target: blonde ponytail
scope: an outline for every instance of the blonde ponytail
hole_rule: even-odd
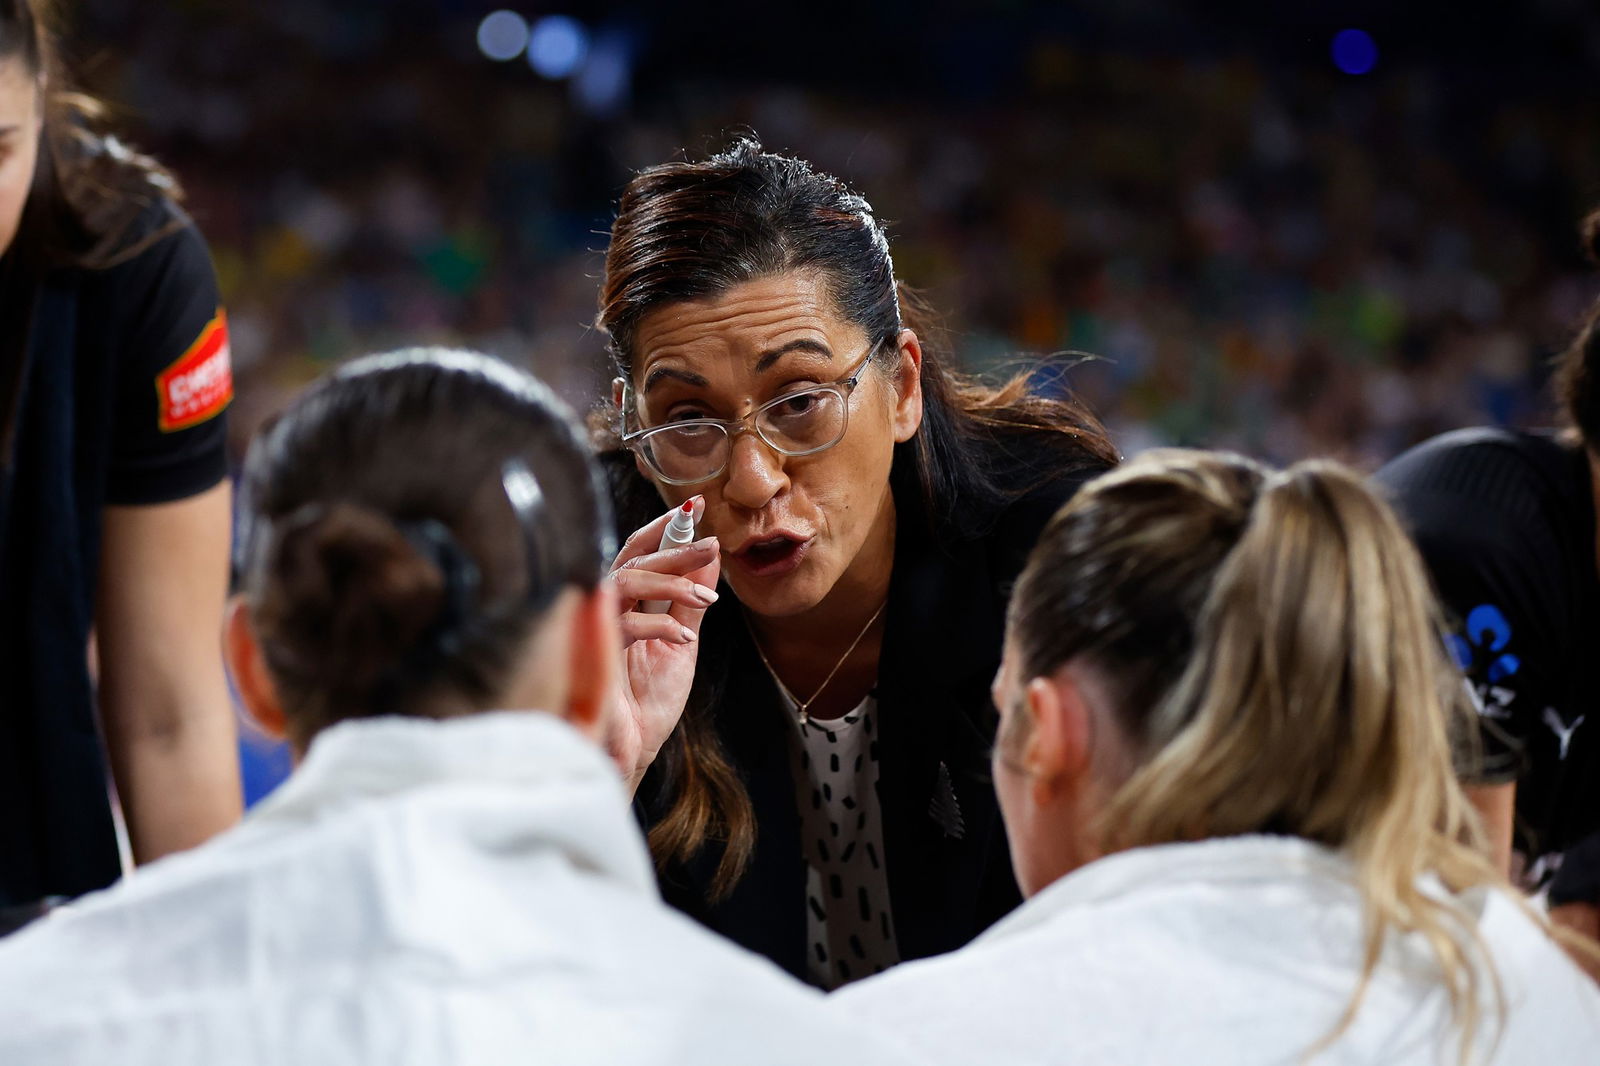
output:
[[[1472,709],[1445,652],[1433,598],[1420,559],[1391,511],[1357,476],[1335,463],[1307,462],[1278,475],[1244,458],[1195,452],[1150,452],[1090,484],[1052,522],[1017,586],[1010,625],[1026,676],[1045,676],[1074,658],[1091,664],[1114,692],[1118,725],[1134,753],[1135,771],[1115,789],[1101,824],[1107,850],[1253,833],[1293,834],[1340,850],[1350,859],[1364,908],[1362,973],[1340,1022],[1308,1055],[1333,1043],[1353,1021],[1390,933],[1418,934],[1433,954],[1459,1038],[1459,1058],[1467,1062],[1488,1001],[1505,1010],[1499,983],[1471,916],[1450,897],[1476,885],[1510,889],[1488,861],[1481,827],[1456,780],[1452,742],[1472,734]],[[1429,894],[1430,876],[1446,891]]]
[[[1240,538],[1217,573],[1199,621],[1190,665],[1152,723],[1148,760],[1118,792],[1108,819],[1123,847],[1269,830],[1297,835],[1347,852],[1366,911],[1362,976],[1346,1012],[1323,1046],[1351,1024],[1390,931],[1420,933],[1435,955],[1466,1056],[1478,1024],[1485,976],[1500,992],[1491,967],[1474,963],[1482,951],[1474,926],[1459,908],[1422,891],[1423,875],[1433,873],[1453,892],[1494,880],[1478,825],[1452,771],[1449,721],[1470,714],[1462,688],[1452,683],[1421,562],[1391,512],[1354,475],[1331,463],[1306,463],[1264,482]]]

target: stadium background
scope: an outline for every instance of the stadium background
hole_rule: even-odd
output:
[[[69,51],[81,82],[112,100],[122,130],[177,171],[213,251],[230,316],[238,391],[232,427],[236,459],[256,424],[339,358],[407,343],[469,344],[533,368],[580,406],[600,395],[603,345],[590,327],[604,238],[617,193],[633,168],[716,149],[741,128],[855,183],[890,224],[898,270],[945,314],[949,347],[977,371],[1065,351],[1091,355],[1039,363],[1041,389],[1070,383],[1108,423],[1126,452],[1163,442],[1234,448],[1278,462],[1330,454],[1369,469],[1424,436],[1463,424],[1548,424],[1547,364],[1598,287],[1579,257],[1574,225],[1600,195],[1600,6],[1586,0],[1509,3],[1251,2],[982,3],[550,4],[518,0],[86,0],[68,5]],[[248,733],[242,745],[252,800],[285,772],[286,754]]]

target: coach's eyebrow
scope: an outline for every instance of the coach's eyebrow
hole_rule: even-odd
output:
[[[759,374],[771,368],[783,355],[797,351],[805,351],[815,353],[829,359],[833,359],[833,354],[826,344],[811,338],[798,338],[779,347],[763,352],[756,363],[755,372]]]
[[[655,367],[647,375],[641,391],[647,393],[663,380],[678,380],[694,387],[705,388],[709,383],[706,378],[694,372],[674,367]]]
[[[783,355],[799,351],[811,352],[831,359],[833,354],[826,344],[811,338],[799,338],[775,348],[764,351],[759,357],[755,366],[755,373],[767,372]],[[647,393],[663,380],[677,380],[694,387],[704,388],[709,385],[708,379],[693,371],[673,366],[658,366],[647,372],[641,391]]]

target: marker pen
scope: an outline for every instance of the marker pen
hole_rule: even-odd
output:
[[[692,498],[675,511],[664,530],[658,550],[664,551],[670,548],[689,545],[695,541],[694,499]],[[669,600],[642,601],[638,609],[642,613],[666,613],[673,603]]]

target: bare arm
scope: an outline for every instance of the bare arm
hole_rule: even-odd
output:
[[[220,652],[221,619],[227,584],[231,489],[226,482],[197,496],[164,505],[106,508],[97,611],[101,713],[112,770],[126,816],[136,861],[142,863],[194,845],[237,822],[242,810],[235,727]]]
[[[1490,856],[1495,868],[1508,877],[1512,877],[1511,860],[1515,806],[1515,781],[1496,785],[1470,786],[1466,788],[1468,798],[1478,812],[1486,831],[1490,848]]]

